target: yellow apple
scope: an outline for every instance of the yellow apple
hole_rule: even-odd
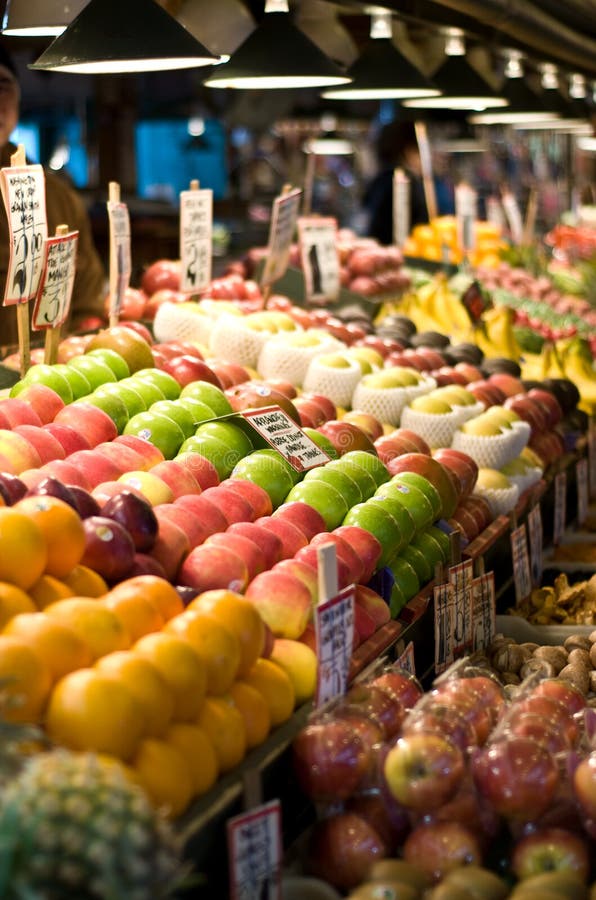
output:
[[[506,490],[512,487],[510,480],[501,472],[497,470],[489,468],[480,468],[478,472],[477,487],[486,490]]]
[[[442,399],[429,394],[420,396],[413,399],[409,405],[412,410],[418,412],[436,415],[442,415],[451,413],[452,409],[448,402]]]
[[[462,432],[469,435],[480,436],[493,436],[502,434],[502,429],[499,423],[486,418],[485,414],[482,414],[465,422],[461,427]]]

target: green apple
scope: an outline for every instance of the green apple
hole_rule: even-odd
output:
[[[140,379],[136,380],[132,377],[121,380],[118,384],[127,388],[134,390],[141,397],[145,404],[147,409],[154,403],[165,399],[163,392],[153,383]]]
[[[111,368],[118,380],[128,377],[131,373],[128,364],[122,355],[113,349],[106,347],[99,347],[89,351],[87,355],[99,359]]]
[[[82,398],[91,393],[93,389],[88,379],[83,373],[74,367],[70,367],[65,364],[55,364],[54,368],[64,376],[70,384],[74,400]]]
[[[261,451],[257,450],[239,461],[235,466],[231,474],[231,478],[251,481],[261,486],[269,496],[274,510],[283,503],[293,487],[292,479],[287,470],[280,460],[264,455]]]
[[[417,534],[410,545],[421,551],[430,564],[433,574],[438,564],[447,563],[449,558],[449,539],[445,533],[434,527]],[[436,532],[440,533],[441,539],[437,540],[436,536]],[[443,542],[442,538],[446,538],[447,544]]]
[[[30,367],[24,377],[13,385],[8,396],[15,397],[27,386],[34,383],[38,383],[43,384],[52,389],[59,395],[65,404],[71,403],[74,399],[72,389],[68,381],[60,371],[56,371],[55,366],[41,363]]]
[[[130,386],[121,382],[113,383],[109,382],[96,389],[94,393],[97,396],[115,396],[120,398],[124,403],[128,412],[129,418],[147,409],[146,403],[139,393]]]
[[[368,502],[380,505],[390,513],[397,521],[403,536],[403,546],[409,543],[416,533],[416,524],[412,515],[405,505],[393,496],[383,492],[383,485]]]
[[[409,386],[416,386],[419,382],[420,378],[415,371],[406,367],[389,367],[378,372],[374,372],[363,377],[362,382],[363,387],[374,389],[403,388]]]
[[[199,453],[208,459],[216,468],[220,481],[229,477],[233,469],[243,457],[218,438],[209,434],[199,435],[195,434],[184,440],[179,450],[180,453],[191,452]]]
[[[296,470],[280,452],[275,449],[270,447],[269,447],[259,449],[259,455],[273,458],[276,462],[280,463],[284,466],[290,477],[293,485],[296,484],[302,480],[304,473]]]
[[[153,413],[149,410],[137,414],[130,419],[126,425],[123,433],[136,435],[148,441],[161,450],[166,459],[172,459],[178,452],[184,441],[184,433],[178,424],[170,418],[158,413]]]
[[[152,413],[157,413],[165,416],[176,422],[180,427],[184,435],[185,439],[195,434],[196,426],[192,415],[188,409],[181,405],[175,400],[165,399],[152,404],[149,410]]]
[[[318,332],[310,330],[298,331],[294,333],[291,333],[284,337],[284,342],[289,346],[297,348],[312,348],[320,345],[323,341],[323,336]]]
[[[439,527],[432,525],[426,531],[421,533],[419,537],[426,535],[433,538],[441,550],[442,560],[445,564],[449,562],[451,552],[450,537]]]
[[[404,596],[407,602],[419,592],[421,585],[416,571],[409,562],[400,555],[392,557],[389,565],[395,580]]]
[[[184,397],[180,396],[175,403],[189,411],[193,418],[195,427],[202,422],[207,421],[216,417],[215,413],[211,407],[204,403],[191,397]]]
[[[495,420],[487,419],[485,413],[464,422],[461,426],[461,431],[465,434],[472,436],[494,436],[502,434],[503,429],[501,424]],[[512,427],[510,425],[506,427]]]
[[[374,480],[377,487],[389,480],[390,476],[386,466],[378,456],[363,450],[352,450],[342,455],[342,460],[349,462],[353,462],[358,465],[370,474]]]
[[[412,410],[417,412],[435,415],[442,415],[452,413],[452,408],[449,403],[445,400],[432,396],[432,394],[418,396],[412,400],[409,405]]]
[[[384,359],[380,353],[371,347],[361,346],[363,347],[350,347],[347,353],[348,356],[358,361],[362,364],[366,364],[368,371],[363,368],[363,374],[368,374],[375,369],[382,369],[384,365]]]
[[[401,504],[406,508],[414,522],[417,531],[427,528],[434,520],[433,509],[429,500],[418,488],[392,481],[382,486],[378,496],[386,496]]]
[[[99,359],[88,354],[84,354],[77,356],[71,357],[66,364],[78,370],[85,376],[93,390],[103,384],[109,382],[114,382],[118,380],[110,367]]]
[[[358,485],[364,501],[373,496],[377,487],[376,481],[368,470],[364,468],[353,460],[348,459],[344,456],[330,462],[326,464],[326,468],[336,468],[340,471],[349,475]]]
[[[518,422],[521,421],[520,417],[514,410],[505,408],[500,406],[491,406],[482,415],[489,421],[495,422],[506,428],[510,428],[514,422]]]
[[[332,354],[322,354],[317,357],[317,364],[332,368],[338,368],[340,369],[353,368],[354,363],[341,354],[337,353]]]
[[[398,582],[394,580],[391,588],[391,592],[389,604],[390,608],[390,612],[393,619],[397,618],[399,614],[406,604],[407,600],[406,596],[402,588]]]
[[[313,481],[325,481],[340,491],[346,500],[348,509],[363,501],[363,497],[358,483],[348,474],[340,469],[324,465],[308,471],[304,477],[304,482]]]
[[[136,371],[132,377],[135,381],[138,379],[152,383],[160,389],[166,399],[173,400],[177,399],[181,392],[181,387],[174,377],[167,372],[157,368],[144,368]]]
[[[497,470],[490,468],[479,468],[476,487],[485,490],[507,490],[511,488],[512,484],[505,474]]]
[[[332,443],[329,439],[315,428],[307,427],[303,427],[302,431],[328,455],[332,461],[340,457]]]
[[[415,488],[424,494],[431,506],[433,521],[440,517],[442,510],[442,501],[439,492],[432,482],[423,475],[416,472],[411,472],[406,471],[395,474],[390,482],[399,485],[406,485]]]
[[[425,584],[433,578],[434,571],[434,567],[421,550],[412,544],[405,547],[401,550],[400,557],[410,563],[416,572],[421,585]]]
[[[232,451],[238,454],[239,460],[254,451],[254,447],[252,442],[244,430],[238,425],[230,421],[212,421],[201,424],[196,428],[195,433],[198,437],[205,435],[212,436],[220,440]]]
[[[461,385],[452,384],[443,386],[432,391],[431,394],[436,397],[445,400],[449,403],[455,405],[474,405],[477,401],[474,395]]]
[[[201,380],[191,383],[183,387],[180,394],[182,398],[189,397],[200,401],[210,407],[214,412],[217,417],[226,415],[233,412],[232,406],[223,392],[217,386]]]
[[[117,396],[92,392],[92,393],[84,397],[81,402],[88,403],[101,409],[108,414],[116,426],[118,434],[122,434],[129,420],[129,414],[126,406],[123,400]],[[80,401],[75,401],[74,405]]]
[[[343,520],[343,525],[356,525],[372,533],[379,541],[383,549],[377,568],[381,568],[386,565],[391,557],[395,555],[395,548],[402,545],[402,533],[396,520],[388,511],[378,504],[366,501],[351,508]]]
[[[318,511],[325,521],[327,529],[331,531],[342,524],[348,512],[348,505],[346,500],[339,490],[330,483],[324,481],[308,480],[293,486],[286,498],[286,502],[299,501],[306,503]]]

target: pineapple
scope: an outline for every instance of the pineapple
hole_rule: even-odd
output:
[[[10,900],[154,900],[170,895],[180,884],[181,869],[178,842],[170,826],[152,807],[140,788],[128,779],[122,766],[117,762],[91,754],[54,750],[37,754],[25,760],[21,772],[5,784],[0,795],[0,897]]]

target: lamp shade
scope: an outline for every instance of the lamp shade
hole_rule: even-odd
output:
[[[510,124],[551,121],[556,118],[556,113],[548,109],[547,104],[519,78],[508,78],[505,82],[502,93],[510,105],[505,109],[488,110],[471,116],[469,120],[472,124],[483,125],[505,125]]]
[[[572,132],[590,125],[590,115],[587,105],[579,100],[566,100],[556,89],[543,90],[541,95],[546,107],[551,111],[552,117],[549,121],[537,122],[528,121],[515,123],[513,127],[517,130],[545,130],[565,132]]]
[[[88,0],[7,0],[2,23],[2,32],[7,36],[56,36],[62,33],[70,22],[80,13]]]
[[[204,81],[205,85],[214,88],[273,89],[316,87],[348,83],[349,79],[338,66],[323,53],[310,39],[293,24],[288,12],[266,12],[261,23],[240,46],[228,61]]]
[[[184,0],[176,16],[177,20],[196,38],[210,48],[212,52],[227,59],[255,28],[255,23],[246,5],[239,0],[217,0],[217,15],[213,15],[211,0]]]
[[[463,56],[448,56],[444,62],[433,76],[433,80],[437,87],[441,91],[441,95],[436,97],[423,97],[405,100],[403,104],[406,107],[426,109],[481,110],[492,107],[507,107],[507,100],[503,97],[496,94],[489,85],[475,70]]]
[[[102,74],[168,70],[203,66],[219,62],[219,58],[212,54],[154,0],[91,0],[80,13],[29,68],[87,74]]]
[[[360,56],[350,67],[347,73],[352,82],[344,86],[324,91],[322,96],[331,99],[355,100],[418,97],[429,97],[438,96],[440,92],[395,46],[390,38],[372,39]]]

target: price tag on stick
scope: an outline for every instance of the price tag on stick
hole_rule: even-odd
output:
[[[556,474],[554,481],[555,496],[554,501],[553,542],[554,546],[559,545],[563,537],[566,525],[566,506],[567,476],[565,471]]]
[[[301,216],[297,220],[302,268],[304,273],[306,297],[310,302],[333,302],[337,300],[340,288],[340,269],[337,242],[337,222],[333,217]]]
[[[543,564],[543,528],[541,510],[539,504],[535,504],[528,514],[528,525],[530,552],[531,576],[533,585],[538,586],[542,580]]]
[[[66,321],[69,313],[76,269],[76,254],[79,231],[69,232],[67,225],[59,225],[56,230],[56,235],[47,239],[45,243],[43,268],[32,317],[32,327],[34,331],[46,330],[44,362],[48,364],[56,363],[61,324]]]
[[[453,584],[449,583],[436,585],[433,592],[434,608],[434,618],[435,674],[443,673],[455,660],[454,644],[455,618],[455,590]]]
[[[352,584],[338,593],[337,588],[337,561],[335,544],[331,543],[317,549],[319,592],[319,603],[315,610],[315,627],[317,654],[317,682],[315,698],[316,705],[320,706],[345,693],[347,687],[353,643],[355,589]]]
[[[45,195],[45,179],[42,167],[38,165],[27,166],[23,144],[11,157],[11,166],[0,169],[0,188],[6,210],[9,230],[9,261],[3,302],[4,306],[16,305],[21,377],[25,374],[30,364],[29,310],[29,301],[36,297],[42,272],[44,244],[47,237],[47,225]]]
[[[110,304],[109,321],[111,327],[117,324],[125,293],[129,285],[132,267],[131,260],[131,245],[130,222],[128,208],[126,204],[120,201],[120,185],[114,181],[109,183],[109,199],[107,205],[109,224],[109,282]]]
[[[528,552],[526,527],[524,523],[511,531],[511,542],[514,580],[515,587],[516,603],[521,604],[531,593],[532,585]]]
[[[213,192],[209,189],[199,189],[199,181],[192,181],[189,190],[180,192],[180,229],[181,291],[192,295],[206,288],[211,279],[212,255]]]
[[[230,900],[281,900],[281,865],[283,853],[281,821],[281,806],[278,799],[227,820],[227,840],[228,844]]]
[[[471,649],[473,636],[472,629],[472,600],[473,560],[469,559],[448,568],[448,581],[453,585],[455,609],[454,620],[454,653],[456,657]]]
[[[507,220],[512,241],[517,245],[521,244],[523,239],[523,223],[521,213],[515,195],[509,190],[506,189],[502,191],[502,203],[505,214]]]
[[[480,651],[489,646],[494,637],[496,629],[496,602],[494,572],[490,571],[472,580],[472,624],[473,636],[472,651]]]
[[[275,449],[282,454],[295,470],[301,472],[325,463],[329,461],[329,457],[309,436],[305,434],[287,413],[277,406],[271,406],[249,410],[242,412],[243,419],[247,422]]]
[[[410,229],[411,212],[410,197],[410,181],[403,170],[398,168],[394,170],[393,177],[393,241],[396,246],[402,247],[408,237]]]
[[[465,183],[460,183],[455,190],[455,206],[458,229],[459,243],[464,253],[465,254],[473,250],[475,246],[475,224],[477,213],[477,195],[475,190],[469,185]]]
[[[413,676],[416,676],[415,655],[415,650],[413,641],[409,641],[402,653],[397,656],[395,660],[395,666],[399,667]]]
[[[577,520],[580,525],[585,524],[588,515],[589,495],[588,472],[588,460],[582,457],[576,464],[577,503]]]
[[[271,285],[284,274],[288,266],[291,245],[293,240],[300,204],[302,193],[300,189],[291,189],[287,187],[284,192],[273,201],[267,256],[261,278],[261,287],[270,289]]]

